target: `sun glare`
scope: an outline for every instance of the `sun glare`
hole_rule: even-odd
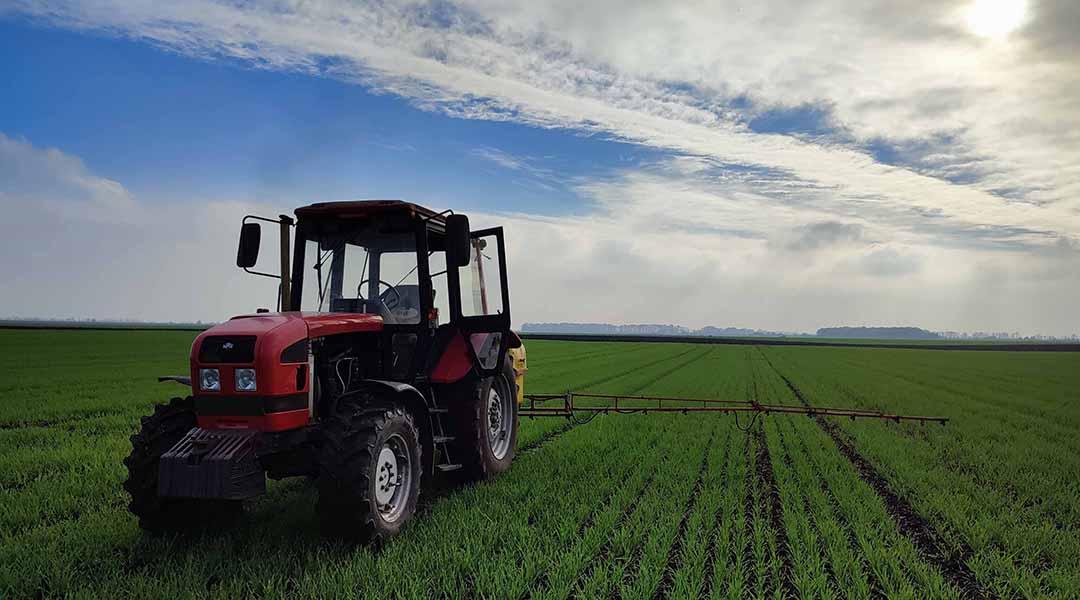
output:
[[[1004,37],[1019,27],[1025,21],[1027,10],[1027,0],[975,0],[969,9],[967,15],[968,26],[972,32],[982,37],[997,38]]]

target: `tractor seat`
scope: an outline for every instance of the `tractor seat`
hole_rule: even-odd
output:
[[[414,324],[419,322],[421,306],[419,285],[404,284],[393,287],[397,294],[388,289],[381,294],[380,299],[385,310],[380,310],[386,323],[397,324]]]

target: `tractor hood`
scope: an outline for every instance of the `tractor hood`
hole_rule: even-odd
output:
[[[199,427],[212,429],[233,428],[279,431],[307,425],[311,413],[310,340],[338,334],[382,331],[382,318],[377,315],[342,313],[313,313],[285,312],[239,316],[206,330],[194,340],[191,350],[191,382]],[[217,383],[205,388],[200,379],[201,370],[213,373]],[[247,373],[248,381],[254,380],[255,387],[240,389],[239,371]]]
[[[314,338],[344,333],[382,331],[383,321],[380,315],[347,313],[285,312],[287,313],[263,313],[251,315],[240,315],[206,330],[205,335],[239,335],[244,336],[279,335]]]
[[[241,350],[241,344],[249,341],[252,345],[248,351],[231,359],[224,358],[218,362],[249,363],[253,360],[244,355],[252,355],[261,357],[276,356],[287,347],[300,341],[346,333],[377,332],[383,329],[383,320],[379,315],[347,313],[315,313],[288,312],[284,313],[265,313],[238,316],[208,329],[195,338],[191,351],[192,363],[208,362],[206,353],[202,352],[204,342],[209,339],[223,343],[233,341],[231,349]]]

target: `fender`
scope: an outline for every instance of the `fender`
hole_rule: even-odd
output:
[[[512,330],[508,331],[508,338],[507,347],[511,349],[516,348],[522,347],[523,345],[522,339],[518,333]]]
[[[366,390],[382,393],[398,401],[414,414],[421,438],[420,442],[423,450],[422,469],[426,476],[433,475],[435,470],[434,443],[434,428],[431,419],[436,418],[432,412],[432,403],[415,387],[406,383],[394,381],[370,379],[366,379],[359,382],[356,389],[350,394]]]
[[[422,403],[425,409],[430,409],[431,406],[429,402],[420,391],[410,384],[394,381],[370,379],[361,380],[358,385],[359,389],[372,389],[391,392],[394,394],[404,394],[410,397],[406,402],[414,402],[418,400]]]

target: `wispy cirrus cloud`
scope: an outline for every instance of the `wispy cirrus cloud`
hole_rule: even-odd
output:
[[[253,2],[238,4],[202,1],[169,4],[96,0],[44,3],[22,0],[15,10],[58,25],[104,30],[149,41],[199,58],[236,58],[261,68],[298,70],[355,81],[461,118],[498,119],[597,133],[731,164],[784,171],[792,180],[830,189],[839,204],[856,202],[883,207],[882,214],[910,211],[988,227],[1012,227],[1070,237],[1080,230],[1077,195],[1080,175],[1080,109],[1075,96],[1060,93],[1079,81],[1075,62],[1047,52],[1022,31],[1008,44],[989,44],[964,29],[963,3],[925,3],[900,10],[839,1],[806,7],[801,3],[677,6],[644,2],[609,6],[601,1],[583,8],[577,3],[404,2],[367,4]],[[795,107],[827,106],[821,125],[838,136],[801,136],[789,126],[784,133],[762,133],[761,119]],[[878,160],[877,148],[898,148],[893,160]],[[1034,32],[1055,16],[1041,13],[1029,27]],[[919,153],[903,150],[923,144]],[[1038,234],[1027,241],[1044,243]]]
[[[483,146],[469,150],[470,155],[503,168],[520,173],[528,178],[528,184],[538,186],[553,192],[557,186],[566,184],[565,178],[558,175],[553,169],[540,166],[541,160],[532,157],[520,156],[509,153],[494,147]]]

